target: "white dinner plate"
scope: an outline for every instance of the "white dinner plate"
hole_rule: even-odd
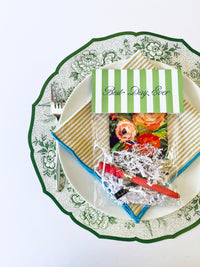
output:
[[[64,171],[70,182],[78,193],[88,202],[97,209],[107,214],[120,218],[129,218],[128,214],[119,206],[113,202],[104,191],[100,183],[90,174],[83,168],[70,152],[66,151],[63,147],[59,146],[59,150],[60,158]],[[200,159],[197,159],[193,164],[176,179],[175,183],[181,195],[181,202],[180,206],[154,207],[147,211],[143,218],[144,219],[150,219],[155,218],[169,214],[183,206],[195,197],[200,191],[200,181],[199,177],[200,169]],[[70,118],[72,116],[91,99],[92,91],[91,85],[92,85],[91,79],[91,74],[77,86],[71,95],[65,107],[60,120],[60,124],[64,123],[66,119]],[[183,76],[183,87],[184,97],[194,106],[200,111],[200,107],[198,104],[200,101],[200,91],[198,86],[184,75]],[[127,61],[119,61],[116,63],[104,66],[104,68],[121,68]],[[157,62],[152,62],[158,69],[171,68],[170,66]]]

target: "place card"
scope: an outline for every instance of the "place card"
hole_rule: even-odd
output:
[[[129,69],[125,70],[119,69],[95,69],[92,73],[92,112],[97,113],[184,113],[183,99],[182,76],[181,70],[172,69],[160,70],[149,70],[143,69],[137,70]]]

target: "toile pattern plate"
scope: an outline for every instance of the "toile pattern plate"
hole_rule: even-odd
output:
[[[148,59],[156,61],[181,69],[183,73],[200,87],[200,53],[192,49],[186,42],[181,39],[175,39],[151,33],[145,32],[136,33],[132,32],[124,32],[102,38],[94,39],[64,59],[58,66],[55,71],[46,81],[37,100],[33,105],[32,110],[32,114],[28,138],[31,152],[31,159],[40,182],[44,193],[51,197],[52,199],[63,212],[71,217],[74,222],[101,238],[129,241],[136,241],[149,243],[158,241],[169,238],[173,238],[191,229],[200,223],[200,193],[183,207],[176,211],[164,216],[148,220],[141,220],[140,224],[135,224],[132,220],[119,218],[103,213],[87,202],[78,194],[62,171],[61,172],[61,192],[57,192],[55,178],[56,174],[55,153],[56,145],[55,141],[51,135],[51,131],[55,130],[56,124],[55,117],[51,114],[50,103],[50,87],[52,86],[57,89],[64,89],[66,101],[78,84],[91,74],[91,70],[108,64],[127,59],[139,49]],[[193,104],[198,107],[200,98],[197,97]]]

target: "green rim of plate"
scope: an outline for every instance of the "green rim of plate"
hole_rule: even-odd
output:
[[[44,93],[46,87],[49,82],[53,77],[59,73],[59,70],[64,63],[77,54],[89,46],[93,43],[107,40],[116,37],[125,35],[129,35],[138,36],[147,34],[148,35],[161,38],[167,40],[182,43],[186,47],[193,53],[200,56],[200,52],[195,50],[187,43],[182,39],[173,38],[150,32],[143,31],[141,32],[135,32],[128,31],[124,32],[121,32],[106,36],[107,37],[95,38],[91,39],[90,41],[74,52],[62,60],[58,65],[54,73],[51,74],[45,82],[42,88],[39,96],[32,106],[32,110],[31,119],[30,125],[28,133],[28,142],[30,150],[30,156],[35,170],[39,180],[42,187],[43,192],[51,198],[62,212],[70,216],[70,217],[76,224],[89,231],[99,238],[104,239],[116,240],[121,241],[137,241],[143,243],[151,243],[161,241],[167,239],[173,239],[182,234],[190,230],[196,226],[200,224],[200,218],[196,222],[172,235],[167,235],[160,237],[152,239],[141,239],[137,237],[129,238],[118,237],[116,236],[101,235],[92,229],[81,223],[74,217],[72,213],[65,210],[52,194],[47,191],[44,183],[37,166],[34,156],[34,149],[31,140],[34,122],[35,120],[35,108],[40,101]]]

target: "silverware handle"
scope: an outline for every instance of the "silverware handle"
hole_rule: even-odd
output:
[[[58,149],[58,143],[56,140],[56,178],[57,190],[59,193],[60,189],[60,163]]]

